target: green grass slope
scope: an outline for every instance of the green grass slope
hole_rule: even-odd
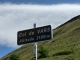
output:
[[[49,41],[41,42],[38,43],[38,51],[41,44],[42,45],[49,51],[49,56],[45,58],[41,58],[37,60],[80,60],[80,16],[77,16],[73,18],[72,19],[65,23],[53,30],[53,39]],[[14,53],[16,53],[20,55],[21,60],[32,60],[33,56],[33,44],[27,44],[14,51],[1,58],[1,60],[9,60],[10,55]]]

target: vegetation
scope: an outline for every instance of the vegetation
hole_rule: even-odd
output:
[[[38,59],[39,60],[80,60],[80,16],[77,16],[77,18],[74,18],[72,19],[66,23],[60,26],[55,29],[53,29],[53,39],[48,41],[43,42],[39,42],[38,45],[38,50],[41,48],[42,51],[44,51],[44,49],[40,47],[41,45],[45,47],[43,48],[47,48],[49,53],[49,57],[48,55],[47,57]],[[3,60],[9,60],[11,54],[15,52],[16,53],[20,55],[21,60],[31,60],[32,59],[34,55],[33,54],[33,44],[26,44],[28,45],[24,45],[18,49],[8,54],[2,58],[0,59]],[[38,56],[39,54],[41,52],[38,52]]]
[[[60,50],[62,51],[58,51],[54,53],[53,52],[53,56],[57,56],[64,55],[68,55],[74,52],[71,50]]]
[[[20,60],[20,56],[17,54],[13,54],[10,56],[10,60]]]
[[[48,49],[44,48],[46,47],[40,46],[40,48],[38,52],[40,54],[39,58],[43,58],[48,57],[49,52]]]

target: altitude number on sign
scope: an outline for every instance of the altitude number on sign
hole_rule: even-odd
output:
[[[37,36],[36,40],[48,38],[51,36],[49,35],[39,35],[41,36]]]

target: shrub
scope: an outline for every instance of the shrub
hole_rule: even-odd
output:
[[[70,50],[63,50],[61,51],[56,52],[52,55],[55,56],[64,55],[68,55],[72,53],[72,51]]]
[[[10,60],[20,60],[20,56],[17,54],[13,54],[10,56]]]
[[[49,52],[45,47],[41,46],[40,47],[40,48],[38,52],[40,54],[39,58],[44,58],[48,56]]]

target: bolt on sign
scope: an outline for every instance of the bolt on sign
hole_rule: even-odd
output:
[[[19,45],[29,43],[38,42],[52,39],[52,30],[51,25],[46,25],[48,26],[44,26],[36,28],[26,30],[18,31],[17,36],[17,44]]]

